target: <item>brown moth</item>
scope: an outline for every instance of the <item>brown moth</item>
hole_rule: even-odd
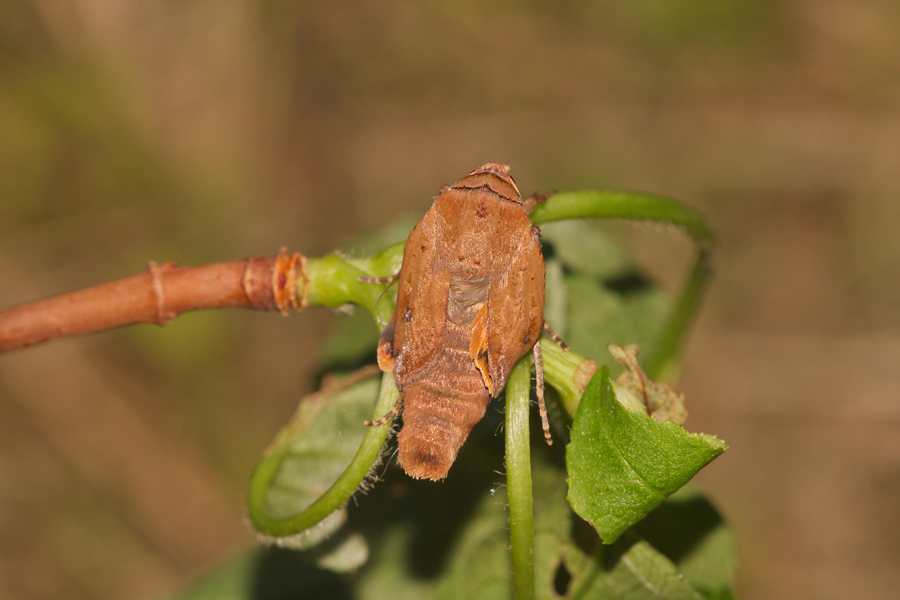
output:
[[[402,410],[403,425],[398,437],[400,466],[413,478],[444,479],[472,428],[482,419],[490,399],[501,393],[515,364],[536,344],[543,326],[545,270],[538,227],[532,226],[520,194],[505,165],[489,162],[443,191],[412,232],[405,245],[395,312],[380,339],[377,362],[383,371],[392,371],[401,396],[390,417]]]

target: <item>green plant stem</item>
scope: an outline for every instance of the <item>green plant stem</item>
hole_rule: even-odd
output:
[[[551,342],[542,344],[545,381],[557,391],[566,411],[570,416],[574,416],[583,391],[576,383],[574,378],[579,366],[589,359],[571,350],[563,350],[556,344]]]
[[[709,253],[702,249],[685,284],[677,303],[673,308],[657,342],[653,347],[651,352],[644,359],[644,368],[648,376],[652,379],[659,379],[669,363],[678,353],[684,341],[686,331],[695,314],[712,272]]]
[[[266,498],[271,482],[281,462],[282,453],[277,445],[292,441],[288,435],[286,440],[277,440],[275,449],[266,455],[258,466],[251,484],[248,499],[248,514],[256,529],[266,536],[281,537],[298,534],[316,525],[344,504],[357,489],[377,459],[391,426],[391,421],[379,426],[368,428],[354,457],[345,471],[324,494],[297,515],[283,519],[276,519],[269,516],[266,504]],[[380,393],[373,414],[373,420],[382,417],[393,407],[399,396],[391,374],[387,372],[383,377]]]
[[[357,489],[377,459],[391,426],[391,421],[380,426],[368,428],[356,453],[347,468],[325,493],[298,514],[280,520],[270,516],[266,502],[269,487],[293,438],[289,434],[276,439],[274,446],[261,461],[254,474],[248,497],[248,514],[256,529],[266,536],[281,537],[297,535],[315,526],[343,505]],[[375,284],[359,281],[364,276],[383,276],[398,270],[404,244],[396,244],[376,255],[365,259],[351,259],[335,254],[306,261],[306,280],[298,281],[298,293],[306,289],[306,299],[310,305],[320,305],[334,308],[349,303],[358,304],[369,311],[380,330],[386,326],[394,310],[393,302],[385,292],[386,284]],[[381,390],[371,420],[377,420],[389,412],[400,397],[390,373],[383,375]]]
[[[401,242],[389,246],[380,252],[372,256],[357,258],[350,257],[345,259],[347,262],[366,272],[370,276],[382,277],[394,275],[398,273],[402,265],[402,261],[405,242]]]
[[[529,422],[531,369],[528,360],[521,360],[514,369],[507,383],[506,392],[506,462],[510,531],[514,600],[532,600],[535,596],[534,561],[533,554],[534,537],[532,479],[531,471]]]
[[[310,305],[321,305],[335,308],[344,304],[353,303],[360,305],[369,311],[375,320],[379,330],[383,330],[392,315],[394,308],[391,298],[384,292],[387,284],[376,284],[361,282],[359,278],[371,274],[355,266],[339,255],[334,254],[318,259],[309,259],[306,268],[309,285],[307,291],[307,299]]]
[[[714,234],[702,214],[672,199],[664,197],[637,193],[606,191],[576,191],[558,193],[550,196],[544,204],[539,204],[530,215],[532,222],[538,225],[552,221],[579,218],[617,218],[631,220],[657,222],[681,228],[698,242],[702,247],[711,246],[714,241]]]
[[[645,356],[643,361],[645,370],[650,378],[658,378],[677,353],[682,343],[685,332],[699,304],[711,274],[710,259],[715,237],[704,216],[700,213],[670,198],[637,193],[602,191],[578,191],[553,194],[544,204],[538,205],[530,215],[535,224],[574,218],[619,218],[628,220],[649,221],[674,226],[683,230],[695,240],[700,248],[697,260],[693,266],[680,296],[669,317],[651,354]]]

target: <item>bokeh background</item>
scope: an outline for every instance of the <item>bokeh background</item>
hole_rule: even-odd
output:
[[[2,0],[0,9],[0,307],[135,273],[150,259],[194,264],[276,252],[281,245],[315,256],[405,215],[422,215],[439,188],[488,160],[509,163],[522,191],[591,188],[629,189],[672,195],[705,212],[721,234],[716,277],[686,350],[681,384],[691,413],[686,427],[724,437],[732,448],[696,479],[734,526],[742,558],[736,593],[744,599],[894,599],[900,584],[900,4],[892,0],[510,2],[191,0]],[[185,315],[161,329],[147,324],[0,356],[0,597],[17,600],[150,598],[173,592],[252,542],[241,507],[250,471],[264,447],[316,381],[320,347],[335,318],[322,309],[294,316],[223,311]],[[615,224],[614,230],[652,274],[674,291],[686,268],[692,246],[668,231]]]

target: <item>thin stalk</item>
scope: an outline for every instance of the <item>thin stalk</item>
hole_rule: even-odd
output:
[[[545,381],[555,389],[559,395],[565,410],[570,416],[574,416],[584,390],[592,375],[597,369],[597,365],[591,360],[571,350],[563,350],[554,343],[542,344]]]
[[[307,299],[310,305],[322,305],[334,308],[347,303],[354,303],[363,307],[371,313],[379,329],[383,330],[389,321],[394,309],[393,303],[390,297],[384,293],[387,284],[374,284],[359,281],[359,278],[370,274],[355,266],[339,255],[334,254],[318,259],[309,259],[306,268],[308,279]]]
[[[352,461],[345,471],[326,492],[300,513],[285,519],[274,519],[269,516],[265,503],[270,483],[281,463],[281,453],[277,448],[265,456],[255,472],[248,498],[248,513],[256,529],[265,535],[281,537],[294,535],[314,527],[343,505],[358,488],[376,460],[390,430],[392,420],[381,425],[369,427]],[[306,285],[306,297],[310,305],[337,307],[347,303],[358,304],[370,312],[380,330],[385,327],[394,309],[392,299],[383,293],[386,286],[359,281],[361,277],[393,270],[402,252],[402,245],[395,245],[368,260],[348,259],[336,254],[317,259],[308,259],[306,266],[306,281],[298,281],[298,286]],[[373,412],[372,420],[378,420],[392,409],[400,396],[389,373],[384,375],[378,400]]]
[[[626,192],[602,191],[577,191],[557,193],[549,197],[544,204],[538,204],[530,215],[532,222],[537,225],[552,221],[579,218],[616,218],[628,220],[657,222],[682,229],[704,247],[711,246],[714,241],[714,235],[706,220],[702,214],[672,199],[660,196]]]
[[[390,276],[398,273],[402,265],[402,261],[405,242],[401,242],[392,245],[372,256],[356,258],[350,257],[345,260],[350,263],[366,272],[369,275],[379,277]]]
[[[708,252],[701,250],[676,305],[674,306],[657,342],[653,347],[652,352],[645,357],[644,368],[648,376],[652,379],[659,379],[668,364],[678,353],[684,341],[686,331],[694,316],[711,275],[712,269]]]
[[[534,539],[532,477],[531,473],[529,421],[531,368],[528,360],[522,360],[514,369],[507,383],[506,392],[506,459],[513,586],[513,599],[518,600],[532,600],[535,596],[533,545]]]
[[[690,235],[700,247],[697,260],[688,276],[680,297],[673,308],[651,353],[646,355],[644,360],[645,370],[650,378],[658,378],[680,349],[687,328],[699,304],[711,273],[711,253],[715,240],[714,233],[702,214],[670,198],[637,193],[602,191],[580,191],[555,194],[547,199],[546,203],[538,205],[530,215],[535,224],[574,218],[617,218],[630,220],[655,222],[676,227]]]

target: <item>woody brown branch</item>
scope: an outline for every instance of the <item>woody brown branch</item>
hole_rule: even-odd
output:
[[[265,310],[277,310],[286,315],[290,307],[300,311],[305,307],[308,282],[305,271],[306,258],[297,252],[289,256],[283,248],[277,256],[264,256],[192,267],[180,267],[174,262],[160,264],[150,261],[147,268],[138,273],[121,279],[0,311],[0,353],[59,338],[89,334],[110,328],[139,323],[165,324],[183,312],[201,309],[235,307]],[[298,281],[303,289],[298,293]]]

